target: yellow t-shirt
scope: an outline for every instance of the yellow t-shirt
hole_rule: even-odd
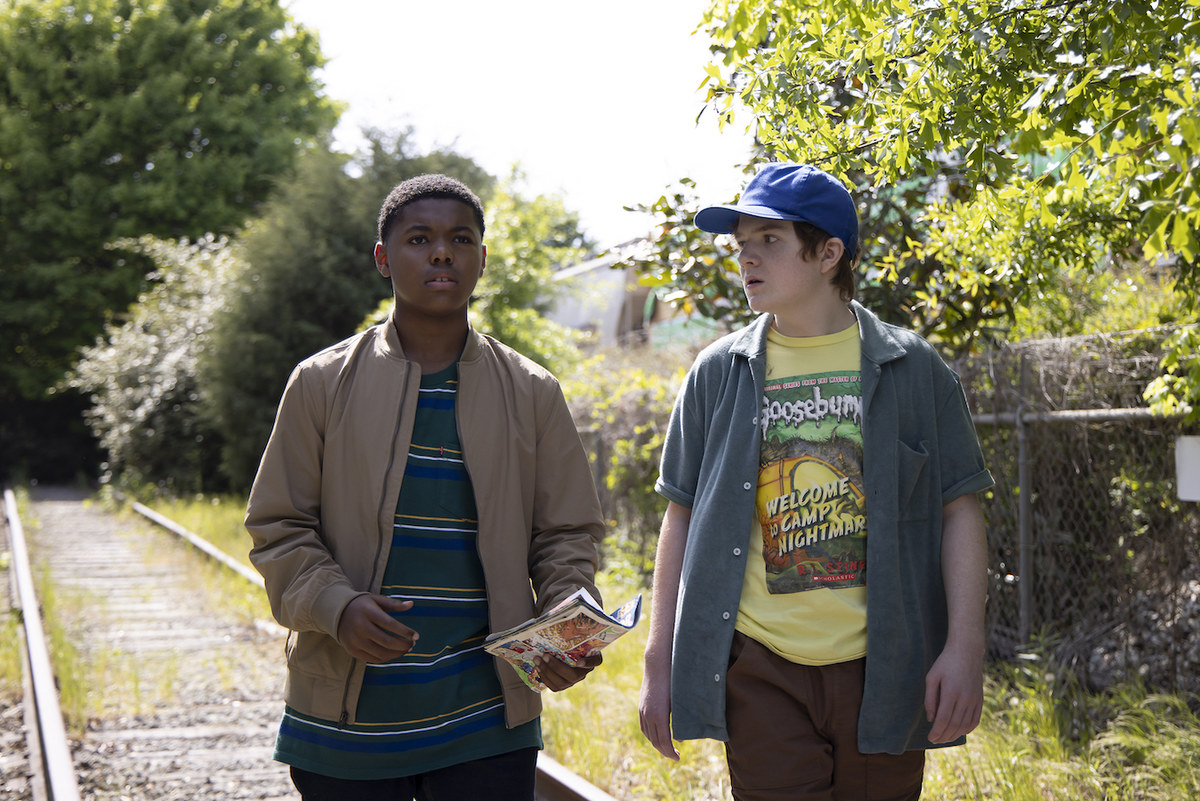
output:
[[[833,664],[862,657],[866,652],[866,526],[862,471],[862,406],[858,323],[840,332],[823,337],[789,338],[772,329],[768,337],[766,383],[760,416],[760,471],[753,539],[747,563],[736,628],[790,661],[813,665]]]

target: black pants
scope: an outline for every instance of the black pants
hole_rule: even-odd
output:
[[[496,756],[464,763],[408,777],[377,780],[351,780],[334,778],[308,772],[295,767],[291,768],[292,780],[304,801],[437,801],[484,799],[491,801],[533,801],[538,748],[528,748]]]

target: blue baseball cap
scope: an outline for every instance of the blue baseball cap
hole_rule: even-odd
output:
[[[760,218],[806,222],[841,240],[851,258],[856,254],[858,242],[858,219],[854,202],[844,185],[831,175],[812,166],[789,163],[769,163],[750,180],[737,203],[704,208],[695,215],[694,224],[701,229],[712,233],[731,234],[742,214]]]

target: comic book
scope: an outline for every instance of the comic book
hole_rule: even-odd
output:
[[[541,654],[556,657],[573,665],[580,665],[587,656],[602,649],[636,626],[641,612],[641,594],[637,595],[607,615],[587,590],[582,588],[539,616],[508,630],[491,634],[485,641],[485,650],[510,662],[527,685],[539,692],[545,687],[534,676],[534,659]]]

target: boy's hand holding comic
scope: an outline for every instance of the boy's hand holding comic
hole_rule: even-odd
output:
[[[602,663],[602,653],[593,653],[585,658],[582,666],[576,667],[558,659],[542,656],[537,658],[536,662],[537,666],[535,677],[550,690],[557,692],[564,690],[583,680],[589,673]]]

